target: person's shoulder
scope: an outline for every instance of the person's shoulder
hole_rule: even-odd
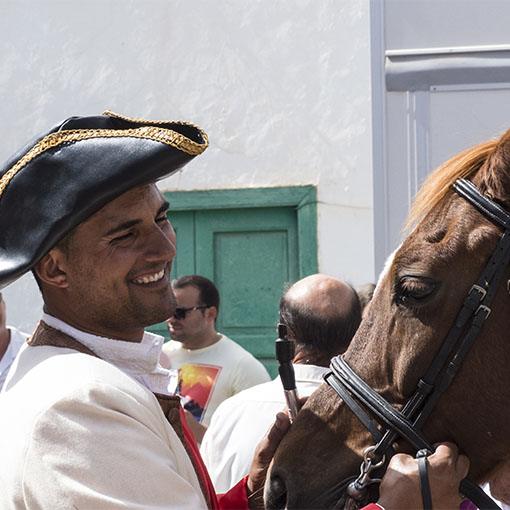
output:
[[[246,405],[258,404],[262,402],[267,403],[276,402],[283,406],[285,402],[282,389],[279,380],[276,379],[247,388],[222,401],[212,416],[211,427],[215,429],[226,421],[229,422],[237,415],[243,415],[246,410]]]
[[[251,383],[245,386],[253,386],[254,384],[263,383],[269,381],[270,377],[264,365],[254,356],[248,351],[231,339],[220,333],[222,338],[216,343],[220,345],[217,352],[221,352],[225,359],[229,359],[234,369],[238,374],[243,373],[243,377]]]
[[[222,401],[217,408],[213,414],[211,422],[211,425],[221,417],[226,416],[230,416],[232,410],[237,409],[239,403],[242,399],[236,398],[240,396],[240,392]]]
[[[13,344],[14,345],[18,347],[18,348],[22,346],[30,336],[29,334],[23,332],[16,328],[11,326],[7,326],[11,333],[10,340]]]
[[[23,412],[26,423],[34,423],[42,416],[48,416],[54,412],[66,412],[70,410],[79,414],[93,408],[115,410],[124,414],[150,411],[151,416],[157,413],[159,404],[152,393],[140,383],[113,365],[99,358],[70,349],[50,346],[27,346],[20,353],[5,385],[0,400],[1,415],[10,416],[18,416],[19,401],[29,398],[32,405]]]
[[[249,359],[258,362],[258,360],[247,350],[236,342],[225,335],[220,333],[221,337],[217,344],[220,348],[227,350],[227,349],[231,352],[235,352],[237,356],[241,359]]]
[[[261,383],[242,390],[220,404],[221,405],[228,402],[229,405],[236,406],[241,402],[258,401],[271,401],[275,400],[277,401],[281,400],[279,397],[282,390],[283,392],[279,378]]]
[[[182,350],[182,345],[180,342],[173,340],[169,340],[163,344],[162,351],[165,353],[169,353],[174,352],[180,350]]]
[[[293,364],[296,380],[300,380],[302,382],[314,382],[318,380],[322,382],[324,374],[330,370],[330,368],[316,365],[306,364],[301,364]]]
[[[13,387],[18,382],[29,381],[49,393],[62,394],[86,387],[86,386],[99,388],[107,386],[121,388],[139,399],[148,390],[130,376],[114,365],[95,356],[79,352],[74,349],[50,346],[27,346],[20,354],[13,374],[10,383]]]

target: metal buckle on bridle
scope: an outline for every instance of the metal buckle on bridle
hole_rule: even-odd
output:
[[[475,313],[475,317],[482,309],[486,314],[485,317],[486,320],[488,318],[491,312],[491,308],[488,307],[484,305],[479,305]]]
[[[479,285],[473,284],[468,294],[469,294],[474,290],[478,291],[481,295],[480,301],[482,301],[485,297],[487,293],[486,289],[485,289]]]
[[[354,481],[350,483],[346,490],[348,497],[358,503],[362,501],[366,498],[368,486],[375,483],[381,483],[382,479],[378,478],[373,478],[370,476],[371,472],[383,466],[385,462],[385,457],[384,455],[380,458],[373,455],[373,451],[375,450],[376,445],[366,448],[363,454],[363,461],[360,467],[360,475]]]

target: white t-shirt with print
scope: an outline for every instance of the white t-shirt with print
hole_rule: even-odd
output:
[[[221,335],[220,340],[208,347],[192,350],[183,348],[180,342],[171,340],[162,347],[170,362],[170,368],[179,370],[179,381],[176,392],[181,395],[184,408],[188,410],[203,424],[209,425],[213,413],[222,401],[245,389],[270,380],[269,375],[264,366],[250,353],[225,335]]]

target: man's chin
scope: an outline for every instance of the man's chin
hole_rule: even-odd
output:
[[[140,322],[144,321],[144,327],[148,327],[156,324],[165,323],[168,318],[172,316],[175,311],[175,306],[168,307],[157,309],[146,310],[148,311],[145,317],[142,317],[141,308],[138,309],[139,311],[138,317],[140,318]]]
[[[171,331],[170,332],[170,336],[171,340],[176,340],[174,341],[180,342],[182,343],[184,339],[183,340],[182,336],[177,333],[177,334]]]

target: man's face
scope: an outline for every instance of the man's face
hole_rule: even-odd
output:
[[[187,311],[184,319],[176,319],[173,315],[166,321],[172,339],[182,342],[186,342],[194,338],[199,338],[210,333],[210,319],[208,319],[208,313],[209,309],[193,310]],[[174,289],[177,305],[178,307],[190,308],[203,305],[200,301],[200,292],[195,286],[190,285],[179,289]]]
[[[166,216],[168,204],[154,184],[135,187],[110,203],[73,231],[66,250],[61,256],[68,283],[64,298],[68,303],[59,303],[71,324],[98,335],[129,340],[140,340],[143,328],[166,319],[175,309],[175,299],[169,279],[171,263],[175,255],[175,233]]]

